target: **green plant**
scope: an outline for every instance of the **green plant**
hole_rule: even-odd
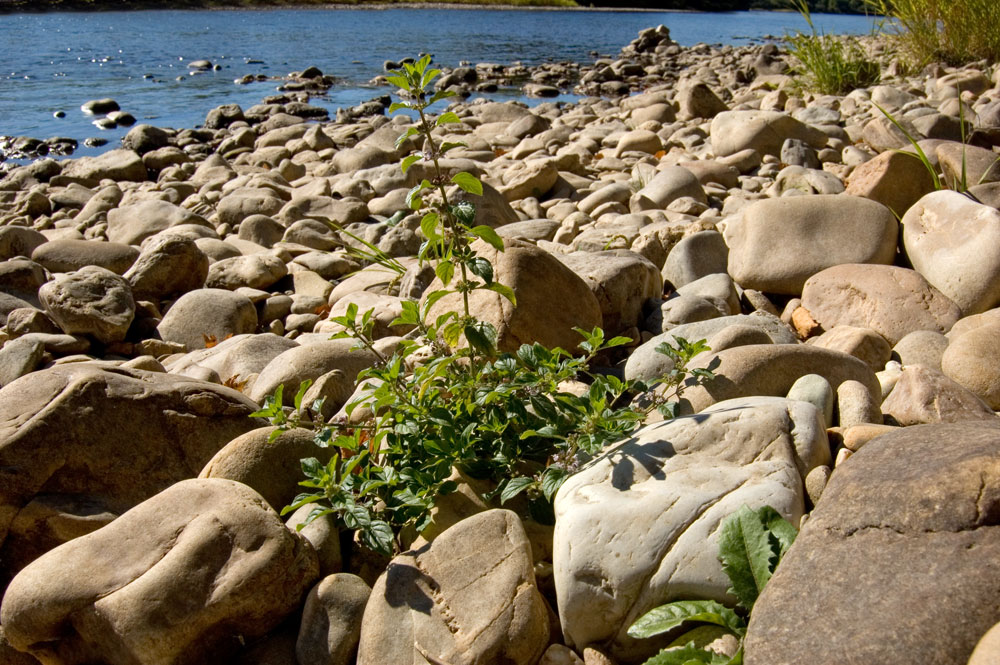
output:
[[[893,38],[918,68],[934,60],[956,65],[982,59],[994,62],[1000,59],[1000,32],[994,28],[1000,21],[1000,4],[993,0],[868,0],[869,7],[876,13],[895,19],[889,25],[895,32]]]
[[[351,415],[361,408],[366,416],[355,421],[316,422],[306,415],[300,386],[294,411],[282,409],[278,391],[255,416],[266,418],[281,431],[303,425],[315,427],[317,444],[338,450],[325,466],[315,459],[302,460],[306,490],[284,512],[315,502],[310,519],[334,513],[343,527],[359,532],[363,544],[386,555],[402,546],[401,535],[421,532],[430,525],[435,500],[455,490],[453,471],[484,481],[490,489],[483,498],[500,506],[524,494],[523,512],[537,521],[550,524],[554,518],[550,502],[565,479],[606,446],[627,436],[655,409],[668,418],[676,415],[677,401],[688,382],[712,379],[710,370],[688,368],[689,360],[708,347],[678,339],[678,349],[664,343],[657,349],[674,359],[674,369],[654,385],[591,371],[593,362],[601,353],[630,341],[621,337],[606,340],[600,329],[581,331],[583,355],[574,357],[563,349],[525,344],[514,353],[458,351],[434,347],[438,329],[420,320],[417,303],[406,303],[399,321],[414,323],[421,331],[420,340],[404,341],[397,352],[359,375],[373,387],[345,409]],[[335,318],[360,345],[371,349],[370,314],[351,307],[344,316]],[[567,383],[587,381],[585,389],[567,390]],[[414,357],[429,350],[430,358],[412,363]]]
[[[629,628],[628,633],[632,638],[647,638],[665,633],[686,624],[700,624],[683,634],[656,655],[646,661],[644,665],[685,665],[706,663],[712,665],[738,665],[742,663],[742,641],[746,634],[747,619],[757,599],[795,538],[797,530],[768,505],[755,511],[744,506],[722,523],[719,534],[719,559],[732,585],[729,590],[737,599],[736,611],[712,600],[675,601],[655,608],[642,616]],[[727,634],[735,636],[741,642],[738,651],[731,657],[706,649],[706,645]]]
[[[865,54],[858,40],[851,36],[828,35],[818,31],[815,26],[806,0],[792,0],[793,7],[801,14],[808,24],[810,33],[798,32],[785,36],[789,51],[798,61],[795,70],[805,78],[808,87],[825,94],[844,94],[858,88],[876,84],[880,77],[879,65]]]
[[[397,139],[397,148],[413,136],[423,141],[423,148],[401,159],[401,169],[405,173],[420,161],[432,165],[433,177],[423,179],[407,193],[406,204],[415,211],[430,207],[421,219],[420,228],[426,240],[419,254],[420,259],[436,259],[435,272],[445,288],[432,293],[428,300],[432,304],[451,292],[462,295],[463,314],[437,323],[446,341],[453,346],[463,334],[473,347],[485,347],[488,325],[475,321],[470,313],[469,294],[478,288],[495,291],[516,305],[513,290],[494,281],[492,264],[476,255],[471,246],[474,240],[482,239],[501,252],[504,248],[503,241],[490,226],[475,224],[476,210],[474,205],[467,201],[451,204],[446,187],[449,181],[471,195],[482,196],[482,183],[470,173],[458,172],[448,179],[441,165],[441,160],[449,151],[466,145],[459,142],[438,142],[434,134],[435,129],[462,122],[454,112],[445,112],[432,119],[427,112],[429,107],[456,94],[447,90],[436,91],[428,98],[428,87],[441,72],[437,69],[430,69],[431,55],[425,55],[414,63],[404,63],[402,70],[391,71],[386,81],[397,86],[408,99],[390,105],[390,113],[402,110],[416,113],[419,120]],[[459,280],[450,288],[457,267]],[[437,195],[434,199],[424,198],[431,194]],[[480,279],[470,279],[473,274]]]
[[[424,212],[420,228],[426,239],[418,256],[432,262],[443,287],[426,295],[422,303],[406,301],[393,325],[411,325],[415,330],[388,356],[380,353],[373,338],[373,312],[350,305],[344,315],[330,319],[344,329],[334,337],[351,338],[376,358],[375,365],[358,375],[359,383],[369,387],[345,407],[346,417],[327,423],[313,415],[320,409],[302,403],[308,384],[300,386],[293,409],[284,409],[279,389],[255,415],[276,425],[275,435],[297,425],[315,428],[317,445],[334,450],[326,464],[313,457],[302,461],[305,490],[284,512],[313,504],[306,522],[332,514],[340,527],[357,532],[361,544],[388,556],[432,524],[435,501],[457,489],[456,472],[485,483],[485,500],[500,506],[514,500],[522,513],[544,523],[553,521],[552,497],[566,478],[605,446],[626,436],[655,409],[672,418],[685,386],[715,377],[709,369],[689,369],[689,360],[709,347],[679,339],[656,349],[673,359],[672,371],[653,384],[621,379],[592,369],[601,354],[632,341],[624,337],[606,338],[602,330],[582,331],[581,356],[539,344],[525,344],[514,352],[500,352],[495,327],[471,315],[468,295],[477,290],[492,290],[516,304],[513,290],[495,281],[492,265],[473,251],[472,242],[479,238],[502,252],[504,243],[489,226],[475,224],[476,208],[470,202],[450,203],[446,185],[453,184],[474,195],[482,195],[482,184],[464,171],[447,178],[440,159],[458,143],[438,143],[435,129],[460,121],[452,111],[431,118],[426,109],[452,94],[426,91],[438,73],[426,56],[387,77],[408,97],[390,108],[416,113],[417,122],[400,137],[399,145],[416,136],[422,149],[401,159],[404,172],[423,161],[430,175],[411,189],[406,200],[411,209]],[[431,316],[433,306],[448,294],[461,294],[462,310]],[[378,261],[380,256],[368,246],[370,259]]]

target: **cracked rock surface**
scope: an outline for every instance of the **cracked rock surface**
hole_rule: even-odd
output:
[[[1000,426],[968,422],[909,427],[871,441],[832,476],[820,502],[756,604],[748,630],[745,662],[769,664],[898,663],[904,653],[908,662],[936,665],[966,662],[980,637],[1000,619],[1000,442]]]

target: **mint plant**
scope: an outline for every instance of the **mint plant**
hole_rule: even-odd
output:
[[[719,559],[732,585],[729,590],[737,599],[737,611],[711,600],[675,601],[655,608],[642,616],[627,631],[632,638],[647,638],[668,632],[685,624],[699,624],[673,641],[668,647],[646,661],[643,665],[741,665],[743,661],[742,643],[745,636],[749,615],[757,599],[797,535],[797,530],[769,505],[755,511],[744,505],[721,524],[719,538]],[[732,658],[707,649],[705,645],[727,634],[734,635],[740,642],[739,650]]]
[[[418,162],[430,163],[433,171],[432,179],[424,178],[407,193],[406,202],[411,209],[419,212],[428,202],[430,209],[422,217],[420,227],[426,240],[419,253],[419,259],[436,259],[435,273],[446,288],[433,292],[427,300],[431,305],[449,293],[461,293],[463,303],[463,315],[447,313],[448,320],[437,322],[445,341],[454,346],[462,334],[476,350],[488,350],[490,340],[495,344],[495,330],[491,334],[489,325],[475,320],[470,314],[469,293],[477,289],[493,290],[517,305],[511,288],[493,281],[493,267],[488,261],[476,255],[471,246],[473,240],[482,239],[501,252],[504,248],[502,240],[489,225],[475,224],[476,209],[473,204],[465,201],[451,204],[446,187],[450,182],[471,195],[482,196],[482,182],[468,172],[458,172],[449,179],[440,162],[448,152],[466,144],[459,142],[438,142],[434,135],[435,129],[462,122],[454,112],[448,111],[433,119],[426,113],[430,106],[455,95],[451,90],[436,91],[428,98],[428,88],[441,71],[430,67],[431,55],[425,55],[414,63],[403,63],[403,70],[391,71],[386,81],[398,87],[406,99],[390,104],[389,113],[405,110],[417,114],[418,121],[397,139],[397,148],[413,137],[423,140],[422,149],[404,157],[400,165],[404,174]],[[437,196],[436,202],[424,198],[432,193]],[[458,281],[451,285],[458,269]],[[473,274],[480,280],[470,279]]]
[[[320,410],[302,402],[308,386],[300,387],[293,409],[284,409],[279,391],[254,415],[268,420],[279,432],[298,426],[314,427],[316,444],[335,451],[325,464],[314,457],[302,460],[305,490],[282,513],[313,505],[305,523],[324,515],[333,515],[339,527],[356,532],[362,545],[389,556],[432,524],[434,501],[458,488],[452,476],[456,470],[491,487],[482,499],[499,506],[515,500],[522,515],[543,523],[553,522],[552,498],[565,479],[606,446],[627,436],[655,409],[672,418],[685,386],[715,378],[710,370],[687,368],[692,357],[708,349],[703,340],[693,343],[678,339],[676,348],[665,343],[657,349],[674,360],[674,368],[657,382],[626,381],[593,369],[601,353],[632,342],[623,336],[606,339],[601,329],[580,330],[582,355],[574,356],[564,349],[526,343],[514,352],[500,352],[495,327],[472,316],[468,294],[481,289],[497,292],[517,306],[513,290],[495,281],[492,263],[476,254],[471,244],[479,238],[502,252],[503,241],[489,225],[476,224],[476,207],[470,202],[451,203],[447,189],[452,184],[477,197],[482,194],[482,183],[470,173],[446,174],[440,159],[460,143],[438,142],[434,130],[460,120],[453,111],[432,117],[427,108],[453,95],[443,90],[429,96],[428,87],[439,73],[426,56],[387,77],[407,97],[389,108],[416,113],[416,123],[401,136],[398,145],[418,136],[422,149],[401,159],[404,172],[423,162],[430,175],[411,189],[406,200],[411,209],[424,212],[420,227],[426,239],[419,253],[420,260],[433,262],[442,288],[427,294],[422,303],[403,301],[400,316],[390,324],[413,326],[413,332],[399,342],[393,355],[382,355],[373,343],[373,311],[361,312],[352,304],[343,315],[330,319],[344,329],[333,337],[355,339],[355,348],[372,351],[377,362],[357,378],[369,387],[344,407],[346,416],[326,423],[314,415]],[[430,310],[445,295],[461,293],[462,309],[431,317]]]

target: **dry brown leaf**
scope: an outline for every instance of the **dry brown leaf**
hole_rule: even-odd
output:
[[[227,377],[223,384],[224,386],[235,390],[242,393],[249,382],[249,378],[241,380],[238,375]]]
[[[220,340],[214,335],[202,334],[203,339],[205,344],[205,348],[212,348],[219,344],[222,341],[232,338],[234,334],[229,333]]]

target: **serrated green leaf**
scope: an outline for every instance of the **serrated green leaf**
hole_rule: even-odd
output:
[[[410,155],[401,160],[400,167],[401,167],[401,171],[405,174],[413,164],[421,160],[423,157],[422,153],[416,153],[411,155]]]
[[[658,412],[662,415],[665,420],[671,420],[677,418],[680,414],[680,404],[674,400],[661,405],[657,408]]]
[[[421,191],[431,185],[425,180],[408,190],[405,201],[408,207],[413,210],[417,210],[423,206],[423,202],[419,195]]]
[[[399,110],[411,108],[410,104],[406,102],[394,102],[389,105],[388,113],[393,113]]]
[[[502,505],[522,492],[536,482],[530,477],[521,476],[510,479],[506,484],[500,495]]]
[[[605,343],[604,348],[612,348],[627,345],[633,342],[633,338],[622,336],[616,336],[609,340]]]
[[[444,340],[449,346],[453,347],[457,346],[464,328],[462,322],[457,320],[453,320],[444,327],[441,333]]]
[[[391,557],[393,554],[394,535],[391,527],[386,522],[379,520],[371,520],[367,526],[359,531],[359,536],[362,543],[370,549],[384,556]]]
[[[441,70],[437,69],[433,69],[424,71],[420,81],[420,88],[425,88],[432,82],[434,78],[441,74]]]
[[[708,623],[721,626],[739,637],[745,633],[745,622],[732,610],[715,601],[707,600],[692,600],[671,602],[653,609],[643,615],[630,626],[627,632],[629,636],[637,639],[650,637],[667,632],[686,622],[695,622]]]
[[[776,559],[772,568],[772,573],[780,559],[786,553],[793,543],[798,533],[797,529],[791,523],[786,520],[772,506],[764,506],[757,511],[759,517],[767,530],[774,538],[778,547],[776,554]]]
[[[313,383],[312,379],[307,379],[301,383],[297,392],[294,398],[294,407],[296,411],[301,409],[304,396],[312,384]]]
[[[476,212],[475,205],[468,201],[462,201],[451,207],[451,211],[459,223],[467,227],[471,227],[475,220]]]
[[[300,463],[303,474],[309,477],[316,477],[322,472],[323,466],[317,458],[305,458],[300,460]]]
[[[433,95],[428,103],[430,105],[447,98],[453,97],[457,95],[456,91],[450,90],[440,90]]]
[[[343,507],[342,517],[344,523],[348,528],[356,530],[371,525],[371,517],[367,509],[363,506],[357,504],[352,501]]]
[[[454,275],[455,270],[455,266],[453,262],[449,260],[441,260],[435,267],[435,274],[446,287],[451,281]]]
[[[289,505],[282,508],[280,514],[285,515],[292,512],[305,505],[319,501],[323,499],[324,495],[320,493],[301,493],[295,497]]]
[[[465,191],[472,194],[481,196],[483,191],[482,184],[479,179],[469,173],[463,171],[456,174],[451,178],[451,182],[457,185]]]
[[[400,302],[401,311],[400,314],[389,326],[394,327],[400,325],[419,325],[420,321],[419,306],[416,302],[408,300],[404,300]]]
[[[398,136],[395,141],[395,148],[398,150],[405,141],[411,137],[419,134],[419,130],[415,127],[410,127],[403,133]]]
[[[471,347],[482,354],[491,355],[495,352],[495,340],[491,340],[477,324],[469,324],[464,327],[464,334]]]
[[[719,558],[726,573],[732,584],[731,592],[737,597],[741,606],[750,611],[772,574],[770,560],[772,553],[768,533],[759,515],[754,511],[744,505],[734,514],[728,517],[722,524],[719,531]]]

